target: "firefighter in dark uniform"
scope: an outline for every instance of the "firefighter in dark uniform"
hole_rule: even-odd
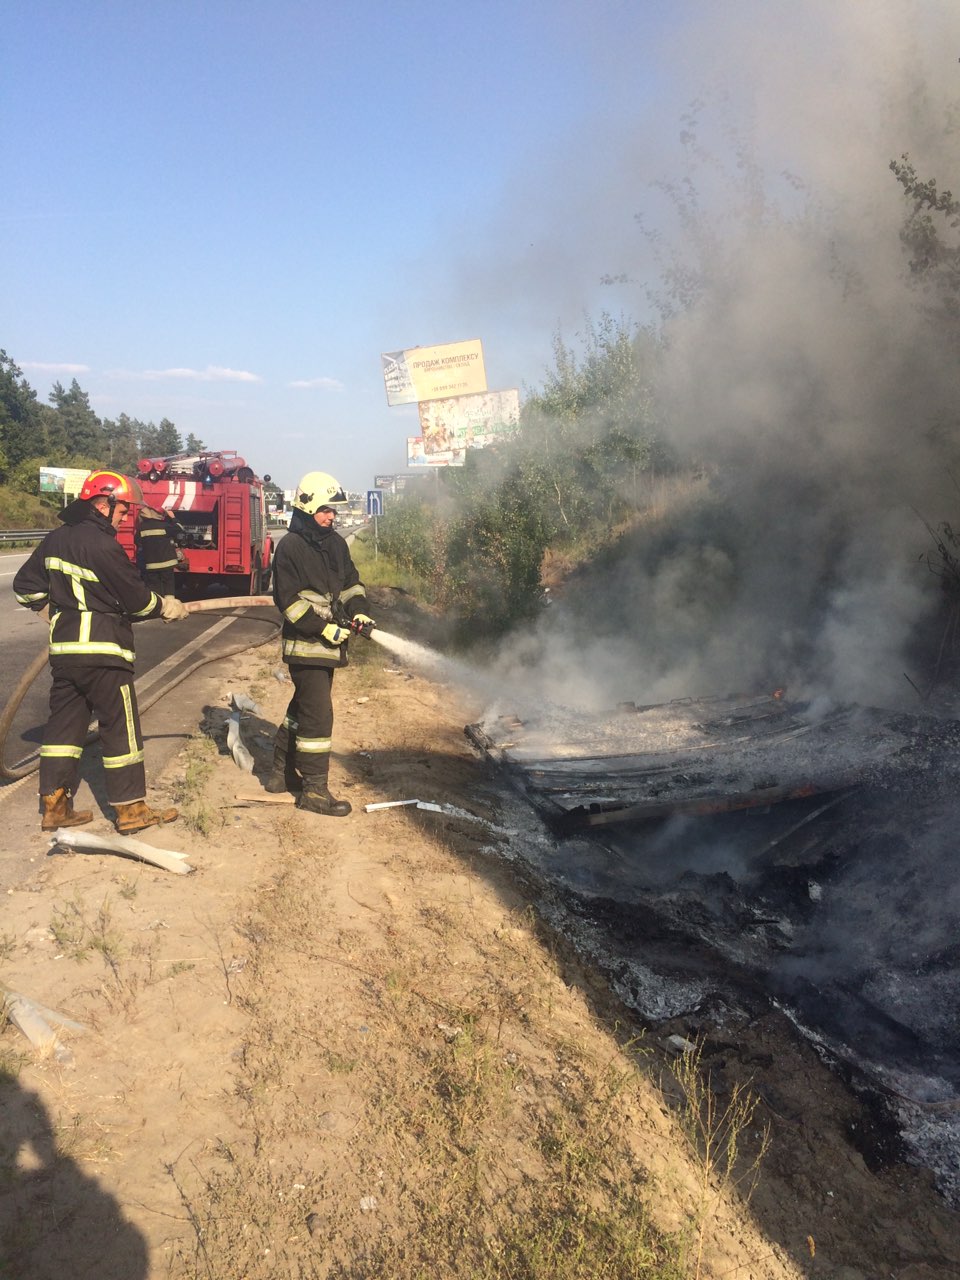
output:
[[[288,532],[279,540],[273,562],[274,599],[283,616],[282,641],[283,661],[288,665],[295,691],[275,741],[273,769],[264,786],[272,793],[288,791],[298,795],[298,808],[338,818],[352,811],[349,803],[331,796],[328,780],[333,721],[332,684],[335,669],[348,664],[347,643],[351,630],[375,625],[367,613],[365,591],[345,540],[334,530],[335,504],[348,500],[338,482],[324,472],[310,472],[300,481]]]
[[[135,541],[142,557],[144,581],[149,588],[160,595],[175,595],[175,571],[180,560],[179,546],[184,536],[184,530],[171,512],[144,506],[139,509],[136,525]]]
[[[93,813],[73,809],[83,747],[92,717],[98,718],[108,799],[116,812],[116,830],[125,835],[177,818],[177,809],[154,811],[146,803],[144,755],[133,676],[135,658],[132,623],[160,617],[169,622],[187,616],[187,608],[171,594],[161,597],[147,587],[118,543],[116,531],[128,510],[144,501],[138,482],[113,471],[96,471],[85,479],[79,497],[60,512],[61,526],[46,536],[13,578],[17,602],[35,611],[49,611],[50,713],[41,748],[39,781],[43,831],[88,823]]]

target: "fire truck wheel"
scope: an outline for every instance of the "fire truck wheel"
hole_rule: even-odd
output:
[[[252,572],[250,576],[249,594],[252,596],[261,594],[262,588],[262,578],[263,574],[261,560],[259,553],[255,555]]]

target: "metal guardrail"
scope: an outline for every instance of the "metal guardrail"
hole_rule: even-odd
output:
[[[7,543],[24,542],[37,542],[43,539],[50,530],[48,529],[40,530],[0,530],[0,545]]]

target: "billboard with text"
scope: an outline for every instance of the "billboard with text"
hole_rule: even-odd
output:
[[[394,406],[487,390],[481,340],[477,339],[428,347],[421,347],[385,353],[381,357],[388,404]]]
[[[75,468],[41,467],[39,471],[39,490],[41,494],[62,494],[67,501],[75,499],[78,495],[88,474],[90,474],[90,468]]]

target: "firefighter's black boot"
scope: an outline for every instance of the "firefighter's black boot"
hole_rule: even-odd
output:
[[[264,789],[271,794],[289,793],[298,796],[304,786],[289,752],[275,745],[273,761],[270,774],[266,777],[263,783]]]
[[[306,811],[328,816],[341,817],[347,816],[353,808],[348,801],[335,799],[330,792],[326,783],[315,782],[304,780],[303,790],[297,801],[297,807]]]

